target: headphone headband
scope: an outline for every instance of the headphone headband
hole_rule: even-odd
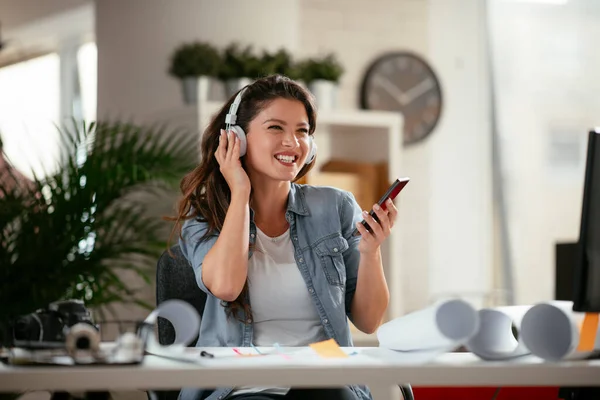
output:
[[[237,120],[237,111],[241,102],[243,94],[246,91],[247,87],[246,87],[239,91],[236,97],[232,103],[228,112],[225,119],[226,125],[226,131],[230,131],[231,125],[235,125]]]

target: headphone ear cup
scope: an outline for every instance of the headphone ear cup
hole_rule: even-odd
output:
[[[230,127],[230,130],[234,132],[239,139],[240,143],[239,142],[240,152],[240,157],[244,156],[246,154],[247,148],[247,144],[246,135],[244,131],[240,126],[236,125]]]
[[[309,136],[310,146],[309,154],[305,162],[305,165],[308,165],[313,162],[316,157],[317,149],[317,147],[312,136]]]

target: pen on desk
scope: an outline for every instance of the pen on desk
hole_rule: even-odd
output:
[[[240,352],[237,348],[234,348],[232,349],[236,354],[241,355],[243,356],[244,354]]]
[[[200,355],[201,357],[214,358],[214,355],[211,353],[207,352],[203,350],[200,353]]]
[[[288,360],[292,358],[284,352],[279,344],[280,343],[274,343],[273,346],[276,352],[282,356],[283,358]]]
[[[263,353],[256,347],[252,344],[251,343],[251,347],[260,355],[263,355]]]

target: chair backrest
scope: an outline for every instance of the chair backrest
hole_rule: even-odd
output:
[[[157,306],[164,301],[171,299],[179,299],[190,303],[198,312],[201,318],[204,311],[207,295],[197,285],[195,274],[192,267],[182,253],[178,244],[170,248],[172,255],[167,251],[163,252],[157,263],[156,278],[156,300]],[[171,324],[163,318],[158,318],[158,333],[159,343],[165,345],[174,343],[175,338],[175,333]],[[195,339],[190,345],[195,345]]]

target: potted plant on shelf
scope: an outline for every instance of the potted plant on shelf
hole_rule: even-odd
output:
[[[237,43],[233,43],[224,49],[222,56],[222,63],[218,75],[225,85],[226,95],[228,97],[232,95],[240,89],[252,82],[256,78],[265,74],[264,66],[260,58],[254,54],[252,46],[242,47]]]
[[[329,54],[322,57],[311,58],[301,62],[299,66],[299,70],[301,78],[307,85],[309,90],[315,96],[319,109],[332,109],[337,107],[337,94],[339,81],[344,71],[342,66],[333,54]]]
[[[280,74],[288,77],[294,80],[300,80],[301,78],[300,72],[290,53],[284,49],[279,49],[278,51],[272,52],[264,51],[262,57],[263,70],[265,75]]]
[[[184,43],[174,51],[171,57],[169,70],[169,74],[181,80],[184,100],[185,104],[195,104],[207,100],[211,85],[211,81],[216,77],[220,67],[221,60],[219,52],[216,48],[207,43],[202,42]]]
[[[156,197],[175,192],[179,179],[196,165],[196,135],[181,131],[172,132],[163,128],[142,127],[120,122],[101,122],[92,124],[74,123],[72,127],[59,129],[64,158],[56,171],[47,176],[26,180],[11,167],[0,174],[0,324],[0,349],[11,342],[10,326],[17,317],[31,313],[56,301],[68,299],[81,300],[102,318],[114,303],[135,304],[148,308],[152,306],[140,300],[140,293],[121,279],[124,273],[149,283],[157,260],[166,247],[167,232],[171,227],[150,211]]]

